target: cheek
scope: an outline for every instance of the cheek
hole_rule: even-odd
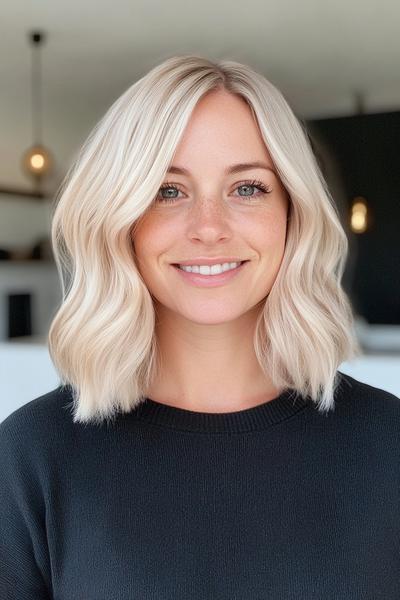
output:
[[[136,227],[132,232],[132,241],[135,252],[137,256],[144,260],[146,256],[153,254],[156,249],[157,243],[156,243],[160,236],[156,234],[157,225],[152,217],[146,216]]]
[[[143,223],[133,231],[131,237],[135,258],[136,266],[142,277],[146,277],[147,268],[146,267],[146,261],[153,255],[152,241],[153,237],[151,231],[151,227],[147,223]]]
[[[270,215],[259,218],[256,224],[254,224],[249,236],[260,251],[264,251],[269,250],[278,252],[278,253],[283,251],[285,245],[287,224],[286,215],[282,214],[283,215]]]
[[[133,231],[131,237],[138,267],[141,272],[149,277],[152,271],[161,261],[165,261],[165,256],[168,256],[168,252],[174,241],[178,237],[176,232],[173,227],[154,216],[151,215],[141,222],[139,226]]]

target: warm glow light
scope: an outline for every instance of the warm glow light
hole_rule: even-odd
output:
[[[30,163],[33,169],[38,170],[42,169],[44,165],[45,161],[44,155],[40,154],[33,154],[30,158]]]
[[[26,171],[31,175],[37,177],[41,177],[48,174],[51,169],[52,163],[51,157],[47,149],[40,145],[35,145],[27,150],[23,158],[23,165]]]
[[[368,209],[367,204],[365,198],[361,197],[355,197],[353,203],[351,210],[351,215],[350,222],[351,228],[354,233],[363,233],[367,230],[368,222]]]

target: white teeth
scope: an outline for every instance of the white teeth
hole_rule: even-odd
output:
[[[232,262],[230,263],[217,264],[211,266],[201,265],[183,266],[179,265],[179,268],[185,271],[190,272],[199,273],[203,275],[212,275],[219,274],[228,270],[234,269],[242,263],[240,262]]]

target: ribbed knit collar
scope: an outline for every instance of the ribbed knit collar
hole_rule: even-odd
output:
[[[224,413],[210,413],[193,411],[172,406],[147,398],[133,411],[137,419],[170,429],[207,433],[242,432],[265,429],[294,415],[301,410],[310,405],[310,399],[302,397],[292,390],[286,390],[276,397],[259,405],[243,410]]]

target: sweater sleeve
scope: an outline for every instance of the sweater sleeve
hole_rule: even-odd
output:
[[[24,411],[11,415],[0,424],[0,598],[10,600],[52,600],[52,595],[50,591],[51,581],[45,522],[45,504],[41,487],[39,474],[35,469],[35,448],[29,435],[30,421],[23,419]]]

